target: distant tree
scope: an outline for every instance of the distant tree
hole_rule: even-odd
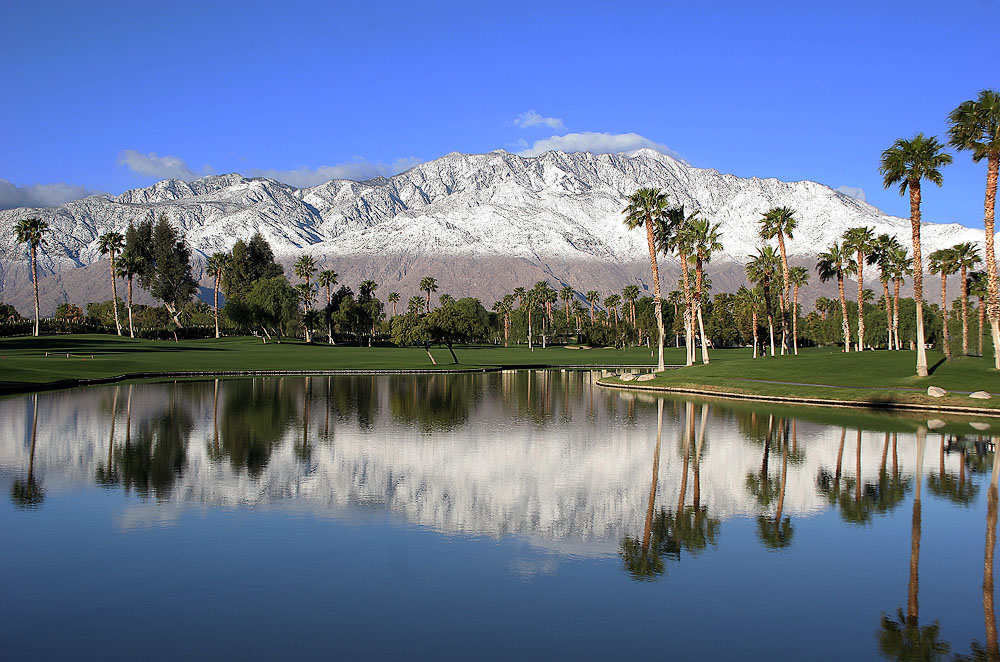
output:
[[[953,249],[960,275],[962,330],[962,352],[964,356],[969,355],[968,340],[968,274],[970,269],[974,269],[982,261],[978,251],[972,243],[966,242],[955,245]]]
[[[213,310],[214,314],[215,334],[216,339],[220,337],[219,322],[219,305],[218,301],[219,295],[220,281],[232,258],[227,253],[217,252],[211,255],[208,260],[208,270],[214,279],[214,303]]]
[[[262,279],[271,278],[283,275],[283,268],[275,261],[273,252],[267,241],[260,233],[255,233],[248,243],[241,239],[236,241],[230,253],[231,259],[229,267],[224,273],[221,283],[223,292],[227,299],[239,299],[247,294],[255,282]]]
[[[306,316],[313,311],[312,306],[314,302],[316,293],[311,284],[307,282],[303,282],[295,285],[293,288],[296,294],[298,300],[302,303],[303,313],[303,322],[304,338],[306,343],[312,343],[312,331],[310,322],[314,323],[314,319],[310,316],[307,321]]]
[[[120,233],[111,231],[104,234],[99,238],[99,250],[102,255],[109,255],[110,263],[109,269],[112,288],[112,298],[114,314],[114,321],[118,335],[122,336],[122,330],[118,310],[118,302],[116,280],[115,256],[121,252],[125,244],[125,237]]]
[[[844,232],[842,246],[845,251],[856,253],[856,258],[846,272],[857,276],[858,288],[858,304],[859,308],[858,321],[858,334],[857,351],[863,351],[865,346],[865,327],[862,296],[864,282],[863,267],[867,256],[875,246],[875,236],[872,228],[862,226],[850,228]]]
[[[944,152],[944,148],[935,136],[927,137],[919,132],[912,140],[897,139],[891,147],[883,152],[879,171],[882,175],[885,188],[898,184],[901,195],[909,189],[910,201],[910,211],[913,257],[913,279],[916,314],[917,354],[916,375],[924,378],[928,375],[923,316],[923,266],[921,258],[920,226],[921,218],[921,181],[925,179],[941,186],[943,179],[939,169],[953,162],[951,155]],[[1000,355],[997,355],[996,367],[1000,369]],[[987,235],[993,231],[989,227]],[[988,237],[989,247],[992,240]]]
[[[408,300],[407,306],[408,314],[417,315],[421,315],[424,304],[424,298],[420,296],[415,295]]]
[[[780,266],[780,258],[772,246],[765,246],[758,249],[757,255],[752,258],[745,267],[745,271],[749,280],[757,285],[763,299],[763,305],[768,325],[770,342],[771,357],[775,356],[773,297],[772,286]]]
[[[932,252],[929,257],[929,271],[933,274],[940,274],[942,279],[941,286],[942,338],[943,350],[948,361],[952,360],[948,324],[947,291],[947,277],[957,272],[959,268],[957,258],[953,248],[944,248]]]
[[[54,319],[58,322],[74,324],[79,324],[84,322],[86,317],[83,310],[77,305],[71,303],[65,302],[57,305],[54,314]]]
[[[37,270],[37,249],[46,245],[45,237],[50,231],[49,225],[44,221],[38,218],[26,218],[17,222],[13,231],[15,239],[19,244],[27,244],[29,248],[32,279],[34,294],[34,304],[35,322],[33,336],[40,336],[40,312]]]
[[[460,363],[452,346],[458,342],[467,342],[485,337],[489,331],[489,312],[483,307],[478,299],[472,298],[464,298],[457,301],[452,299],[443,302],[426,317],[427,331],[432,339],[446,344],[453,358],[454,363]]]
[[[835,242],[824,252],[819,254],[816,268],[821,281],[826,282],[833,278],[837,279],[841,307],[844,344],[844,352],[850,352],[850,327],[844,285],[844,274],[853,268],[853,259],[850,254],[841,244]]]
[[[564,286],[560,291],[559,295],[561,300],[563,301],[566,320],[566,326],[569,327],[570,323],[570,305],[574,297],[574,291],[572,287],[568,286]]]
[[[635,304],[641,293],[640,288],[636,285],[632,284],[627,286],[623,289],[622,296],[629,306],[629,319],[634,328],[636,324],[635,313]]]
[[[150,218],[134,228],[130,227],[126,235],[126,249],[143,257],[139,274],[140,285],[155,298],[162,302],[174,325],[174,337],[177,341],[176,328],[183,328],[180,318],[180,307],[189,301],[197,290],[197,285],[193,278],[190,260],[191,253],[181,234],[170,224],[165,215],[161,215],[155,224]]]
[[[419,290],[426,292],[426,309],[429,313],[431,309],[430,301],[431,293],[438,290],[436,279],[427,275],[426,277],[422,278],[419,285]]]
[[[400,300],[400,294],[397,292],[390,292],[387,297],[387,301],[392,305],[392,317],[395,317],[397,314],[397,304]]]
[[[702,362],[707,366],[710,362],[708,347],[708,340],[705,335],[702,309],[703,305],[703,291],[705,284],[705,264],[710,261],[714,253],[723,249],[721,241],[720,224],[711,222],[699,216],[688,218],[685,225],[694,251],[693,257],[696,270],[696,277],[694,299],[694,310],[699,326],[699,332],[702,342]]]
[[[332,287],[337,284],[339,276],[335,270],[326,269],[319,272],[317,280],[319,286],[325,288],[326,298],[326,305],[324,311],[324,315],[328,333],[328,344],[334,344],[331,316],[332,312]]]
[[[782,313],[782,340],[783,352],[790,350],[788,345],[789,323],[788,316],[790,277],[790,270],[788,265],[785,238],[793,239],[793,233],[797,225],[794,209],[784,206],[771,208],[758,221],[760,238],[766,241],[777,237],[781,259],[782,273],[781,309]]]
[[[969,274],[967,281],[968,293],[978,298],[977,312],[978,314],[978,355],[983,356],[983,331],[985,319],[985,301],[988,294],[988,284],[987,273],[980,271],[976,271]]]
[[[789,269],[789,279],[793,287],[793,298],[791,311],[793,327],[792,329],[793,347],[795,355],[797,355],[797,345],[798,333],[797,329],[798,321],[798,296],[799,288],[808,284],[809,278],[809,273],[804,267],[796,266]]]
[[[127,285],[127,306],[129,321],[129,331],[131,339],[135,337],[133,318],[133,285],[135,277],[139,274],[142,269],[142,257],[135,252],[125,249],[117,263],[118,276],[126,281]]]
[[[284,275],[257,280],[246,295],[244,301],[248,309],[251,324],[261,329],[263,342],[270,337],[270,331],[274,332],[280,344],[282,326],[294,320],[297,313],[298,296],[295,289],[290,285]]]
[[[590,311],[591,323],[594,324],[595,314],[595,306],[600,304],[601,298],[600,293],[594,289],[586,293],[586,298],[590,306]]]

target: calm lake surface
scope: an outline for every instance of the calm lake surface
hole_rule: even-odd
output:
[[[304,658],[587,659],[635,657],[731,660],[997,659],[992,569],[997,513],[992,434],[1000,434],[1000,421],[923,418],[661,398],[598,388],[591,372],[539,371],[474,375],[313,377],[122,384],[0,399],[0,654],[5,658]]]

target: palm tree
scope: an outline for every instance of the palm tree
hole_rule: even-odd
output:
[[[952,360],[948,324],[948,314],[946,288],[947,284],[947,276],[952,275],[958,271],[958,265],[953,249],[948,248],[936,250],[929,255],[929,273],[941,275],[942,320],[943,330],[943,348],[947,360]]]
[[[872,228],[862,226],[847,229],[843,236],[843,247],[845,251],[855,252],[857,257],[853,264],[853,268],[849,273],[857,274],[858,290],[858,328],[857,351],[863,351],[865,346],[864,304],[863,299],[864,284],[863,269],[866,255],[872,250],[875,236]]]
[[[981,261],[978,251],[972,243],[966,242],[955,245],[952,249],[960,274],[960,278],[962,313],[962,349],[963,355],[969,355],[968,346],[968,271],[975,268]]]
[[[1000,293],[994,249],[994,226],[997,185],[1000,168],[1000,93],[995,90],[981,90],[977,99],[963,102],[949,114],[949,143],[958,150],[971,150],[974,163],[987,158],[987,176],[984,209],[985,257],[987,269],[989,312],[993,340],[995,369],[1000,369]]]
[[[916,375],[925,378],[928,374],[923,319],[923,291],[920,234],[921,210],[921,181],[925,179],[940,186],[943,180],[939,169],[952,162],[952,157],[944,151],[944,147],[934,136],[926,137],[920,132],[911,140],[897,139],[891,147],[883,152],[879,170],[886,188],[898,183],[901,196],[909,189],[911,230],[913,249],[913,273],[914,297],[916,305],[917,351]],[[988,237],[988,247],[992,250],[992,238]],[[992,222],[987,229],[988,236],[992,231]],[[1000,368],[1000,355],[997,355],[997,367]]]
[[[225,270],[229,268],[230,258],[229,254],[221,252],[216,252],[209,257],[208,264],[208,270],[214,278],[214,309],[215,337],[220,338],[219,321],[219,306],[218,301],[220,280]]]
[[[762,297],[769,328],[771,356],[775,357],[774,326],[771,286],[780,265],[780,259],[771,246],[766,246],[758,249],[757,255],[746,265],[745,270],[748,278],[759,286]]]
[[[392,305],[392,317],[395,317],[397,313],[397,304],[400,300],[400,296],[398,292],[390,292],[387,297],[387,301]]]
[[[790,281],[790,270],[788,265],[785,238],[793,239],[793,232],[798,224],[795,218],[795,210],[789,207],[774,207],[766,212],[758,222],[760,226],[759,235],[765,241],[777,237],[781,257],[783,280],[781,303],[782,311],[782,354],[788,349],[788,335],[789,331],[788,318],[788,304]]]
[[[676,252],[680,261],[685,308],[684,315],[684,323],[686,343],[686,365],[692,365],[694,361],[694,304],[689,272],[689,257],[695,251],[691,233],[688,228],[688,222],[697,219],[697,211],[685,217],[683,205],[669,209],[656,223],[654,230],[654,238],[656,246],[666,257]]]
[[[296,276],[302,279],[306,285],[310,285],[310,280],[317,270],[315,260],[309,255],[303,254],[296,262],[293,266],[293,271]]]
[[[794,354],[797,355],[797,331],[798,309],[798,296],[799,288],[808,284],[809,278],[809,272],[803,267],[797,266],[789,269],[789,278],[793,288],[793,301],[791,309],[792,325],[792,335]]]
[[[640,188],[628,198],[628,204],[623,211],[625,215],[624,223],[630,229],[645,227],[647,236],[647,240],[654,291],[653,303],[658,329],[658,356],[657,371],[661,373],[664,369],[664,356],[663,352],[664,334],[661,303],[660,298],[660,285],[654,238],[654,223],[665,215],[667,207],[667,195],[658,189],[652,188]]]
[[[504,347],[509,347],[509,337],[510,315],[512,309],[513,295],[506,295],[500,300],[495,302],[492,308],[494,312],[502,316],[504,327]]]
[[[572,302],[574,295],[574,291],[572,287],[568,286],[565,286],[561,288],[559,295],[564,304],[564,307],[567,327],[569,327],[570,321],[570,303]]]
[[[142,258],[133,252],[126,250],[120,257],[117,263],[118,276],[126,280],[127,286],[127,308],[128,312],[130,337],[134,339],[133,311],[132,313],[133,295],[133,283],[142,266]]]
[[[591,322],[593,325],[595,318],[595,306],[600,304],[601,300],[600,293],[594,289],[586,293],[586,298],[590,306],[590,312]]]
[[[819,254],[819,260],[816,266],[821,282],[826,282],[835,277],[837,278],[841,308],[841,312],[843,317],[842,324],[844,339],[844,352],[850,352],[850,331],[844,284],[844,273],[853,269],[853,259],[843,246],[835,242],[823,253]]]
[[[17,222],[14,228],[14,236],[18,244],[29,244],[31,269],[34,292],[34,304],[35,322],[33,335],[37,337],[40,333],[40,313],[37,272],[37,249],[46,245],[45,236],[50,230],[49,225],[39,218],[26,218]]]
[[[317,279],[318,284],[325,289],[326,299],[325,315],[328,334],[328,344],[334,344],[332,332],[332,325],[331,312],[330,308],[332,304],[332,287],[337,284],[340,275],[335,271],[330,269],[326,269],[319,272]],[[393,302],[393,313],[395,316],[395,302]],[[396,301],[400,296],[396,293]],[[390,301],[392,301],[392,295],[390,295]]]
[[[618,312],[617,308],[621,302],[621,297],[616,294],[609,294],[605,299],[605,306],[613,316],[614,325],[617,326],[618,320],[617,316]]]
[[[409,314],[417,315],[421,314],[424,304],[424,297],[417,295],[413,295],[408,301],[407,308]]]
[[[539,294],[537,290],[533,289],[524,293],[521,302],[521,307],[525,309],[527,314],[527,327],[528,345],[529,351],[533,351],[532,311],[539,302]]]
[[[967,281],[967,285],[968,293],[978,298],[978,304],[977,308],[978,316],[978,355],[983,356],[983,330],[985,319],[985,301],[988,294],[988,282],[987,273],[980,271],[976,271],[969,274]]]
[[[117,335],[122,336],[122,330],[119,317],[117,293],[116,279],[115,258],[116,254],[122,251],[125,244],[125,237],[120,233],[112,231],[104,234],[99,238],[99,250],[102,255],[107,254],[110,259],[110,265],[109,269],[112,288],[112,297],[115,326],[116,324]]]
[[[893,343],[893,307],[889,292],[889,282],[893,277],[892,262],[893,252],[902,248],[898,241],[889,234],[881,234],[873,241],[871,250],[866,259],[868,264],[878,265],[880,270],[880,280],[883,286],[885,308],[887,319],[887,349],[891,350]]]
[[[720,240],[719,223],[712,224],[707,219],[689,217],[686,226],[689,230],[694,248],[694,256],[696,271],[695,310],[698,322],[701,341],[703,364],[708,365],[710,362],[708,350],[708,340],[705,334],[702,311],[704,264],[710,261],[713,253],[722,250],[723,246]]]
[[[636,313],[635,304],[640,295],[641,291],[637,285],[632,284],[627,286],[623,289],[622,296],[624,300],[628,302],[629,306],[630,321],[633,327],[636,325]]]
[[[303,317],[303,323],[305,335],[305,343],[312,343],[312,328],[314,320],[311,314],[311,308],[315,298],[315,292],[312,286],[307,282],[296,284],[294,288],[303,305],[304,316]]]
[[[435,278],[427,276],[421,279],[419,286],[419,290],[426,292],[426,308],[429,313],[430,310],[430,297],[432,292],[435,292],[439,289]]]
[[[760,290],[756,288],[750,289],[745,286],[741,286],[736,293],[736,306],[738,310],[749,311],[751,316],[751,333],[753,345],[753,359],[758,358],[758,313],[761,302]]]

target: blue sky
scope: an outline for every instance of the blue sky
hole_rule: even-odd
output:
[[[24,199],[57,201],[92,190],[115,193],[171,175],[191,178],[207,173],[267,174],[300,186],[334,176],[363,177],[395,171],[451,152],[522,151],[552,145],[613,151],[649,144],[667,147],[694,165],[732,173],[862,188],[868,201],[890,213],[906,217],[909,205],[895,190],[883,190],[877,169],[880,152],[896,138],[922,132],[944,136],[948,111],[983,88],[999,88],[1000,3],[995,0],[941,2],[733,3],[577,2],[206,3],[10,2],[0,7],[0,180],[0,207]],[[945,187],[925,192],[925,219],[981,227],[985,167],[960,154],[945,172]]]

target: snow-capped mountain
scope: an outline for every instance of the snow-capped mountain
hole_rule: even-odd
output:
[[[101,287],[99,298],[107,298],[98,277],[107,267],[66,274],[69,270],[99,262],[98,237],[109,230],[122,230],[130,223],[164,213],[181,228],[200,257],[231,247],[236,240],[260,231],[285,262],[307,252],[341,273],[343,283],[372,277],[385,288],[408,292],[423,275],[435,275],[445,291],[488,298],[544,278],[583,290],[617,290],[629,282],[649,283],[645,234],[627,229],[621,221],[625,198],[641,186],[656,186],[667,192],[672,202],[698,209],[722,226],[724,251],[714,259],[715,288],[721,291],[739,285],[739,266],[759,245],[756,222],[764,210],[781,204],[796,209],[800,225],[788,247],[792,258],[806,262],[850,227],[865,224],[909,242],[909,221],[884,214],[876,208],[819,183],[738,177],[692,166],[647,148],[627,155],[553,152],[526,158],[500,150],[477,156],[453,153],[394,176],[363,181],[337,180],[301,190],[273,180],[231,174],[205,177],[191,182],[167,180],[117,196],[94,196],[49,209],[19,209],[0,211],[0,296],[23,306],[28,278],[24,248],[14,244],[11,229],[16,220],[34,214],[48,221],[54,230],[39,265],[52,308],[60,300],[87,301],[88,288]],[[927,251],[965,241],[982,242],[982,232],[956,224],[925,224],[922,234]]]

